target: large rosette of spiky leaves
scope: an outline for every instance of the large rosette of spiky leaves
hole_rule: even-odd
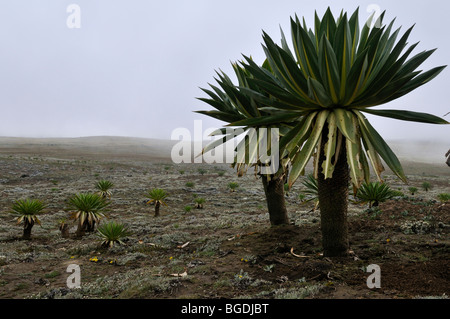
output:
[[[205,90],[211,97],[203,100],[213,106],[216,110],[199,112],[224,121],[230,126],[246,127],[277,126],[282,127],[282,135],[279,146],[283,156],[293,165],[288,179],[290,187],[302,173],[312,157],[317,157],[317,150],[324,149],[325,159],[319,163],[318,159],[314,160],[315,176],[321,170],[326,178],[332,178],[337,156],[345,144],[352,183],[356,189],[365,181],[369,182],[371,165],[379,180],[384,169],[383,162],[402,180],[406,182],[406,177],[397,156],[366,118],[365,113],[390,118],[408,121],[437,124],[450,124],[443,119],[430,114],[403,110],[379,109],[375,107],[399,98],[433,79],[446,67],[436,67],[424,72],[416,69],[436,50],[428,50],[412,55],[417,44],[407,45],[413,26],[401,34],[401,28],[394,29],[394,20],[387,25],[383,24],[384,11],[372,26],[373,14],[360,29],[357,9],[350,17],[343,11],[336,19],[329,8],[321,19],[315,14],[314,28],[310,28],[296,16],[290,20],[291,32],[291,46],[281,29],[281,45],[276,44],[267,33],[263,33],[263,48],[267,59],[261,67],[246,55],[238,67],[240,77],[238,85],[233,85],[231,80],[222,73],[218,83],[227,84],[221,88],[213,87],[215,92]],[[221,141],[214,141],[217,146]]]

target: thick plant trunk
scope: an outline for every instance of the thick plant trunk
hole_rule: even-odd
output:
[[[155,206],[155,212],[154,217],[158,217],[160,214],[160,202],[156,201]]]
[[[285,183],[285,177],[277,178],[273,179],[273,178],[269,181],[266,175],[261,175],[266,198],[270,221],[272,226],[289,224],[289,221],[286,208],[285,201],[284,187]]]
[[[34,222],[29,223],[27,219],[25,219],[23,234],[23,239],[30,239],[31,237],[31,231],[34,224]]]
[[[331,257],[342,256],[346,256],[349,250],[347,217],[348,203],[349,168],[347,163],[345,142],[343,142],[335,168],[332,177],[325,180],[321,170],[321,166],[325,158],[323,149],[320,149],[318,183],[318,190],[321,219],[321,227],[322,237],[323,255]]]
[[[85,227],[86,231],[90,233],[90,232],[94,232],[95,228],[95,226],[96,222],[94,221],[90,222],[92,223],[87,222],[87,219],[86,221],[86,225]]]
[[[69,238],[70,236],[69,232],[69,228],[68,224],[61,224],[59,228],[61,232],[61,236],[64,238]]]
[[[447,157],[448,157],[446,161],[446,163],[450,168],[450,150],[444,155]]]
[[[81,224],[81,220],[79,218],[78,221],[78,226],[76,232],[76,237],[80,238],[84,236],[85,234],[85,223]]]

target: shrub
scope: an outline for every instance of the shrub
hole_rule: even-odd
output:
[[[101,180],[97,182],[95,186],[98,190],[98,194],[104,198],[108,197],[110,198],[112,194],[111,190],[110,190],[114,185],[113,183],[107,180]]]
[[[98,227],[98,231],[97,236],[103,240],[101,245],[105,247],[112,247],[116,243],[120,244],[124,244],[122,240],[127,236],[131,234],[128,230],[127,227],[120,223],[117,223],[111,220],[110,222],[103,224]]]
[[[203,198],[198,197],[194,199],[194,200],[196,204],[196,208],[199,209],[203,209],[203,204],[205,203],[205,199]]]
[[[428,182],[423,182],[422,184],[422,188],[426,191],[428,192],[432,187],[430,183]]]
[[[60,231],[63,238],[68,238],[69,236],[69,228],[68,224],[67,224],[65,219],[61,219],[60,221],[59,219],[58,226]]]
[[[306,195],[303,193],[299,193],[298,195],[298,199],[302,202],[304,202],[306,198]]]
[[[85,231],[93,231],[95,227],[95,224],[99,222],[101,218],[105,217],[103,212],[105,208],[110,204],[105,201],[103,197],[98,194],[94,193],[80,193],[70,197],[68,203],[69,209],[74,210],[72,214],[72,218],[78,221],[78,226],[76,234],[79,237],[83,236]]]
[[[410,191],[411,195],[414,195],[416,193],[418,189],[415,187],[409,187],[408,190]]]
[[[37,216],[43,213],[44,208],[45,210],[45,205],[42,201],[34,199],[27,199],[23,200],[17,200],[12,206],[11,213],[17,217],[17,224],[24,223],[23,238],[26,239],[30,239],[31,235],[31,230],[35,223],[40,225],[41,223]]]
[[[371,182],[367,183],[363,183],[357,192],[356,197],[362,201],[362,203],[369,203],[369,209],[373,206],[378,206],[380,202],[383,202],[392,198],[398,195],[398,193],[390,188],[387,184],[378,182]]]
[[[190,188],[194,187],[195,184],[192,182],[186,182],[185,186]]]
[[[157,188],[155,188],[148,192],[149,197],[151,198],[147,203],[147,204],[151,203],[155,203],[155,215],[153,216],[158,217],[159,215],[160,205],[162,204],[166,206],[165,200],[168,196],[168,195],[165,190]]]
[[[239,187],[239,184],[235,182],[230,182],[228,185],[228,186],[233,193],[235,190],[236,189]]]
[[[305,188],[302,191],[303,194],[310,195],[310,198],[306,200],[302,200],[302,203],[306,203],[310,201],[314,201],[314,209],[317,209],[319,205],[318,192],[318,186],[317,181],[312,174],[309,174],[306,178],[302,183]],[[299,198],[301,197],[305,198],[305,196],[300,196],[299,194]]]
[[[450,199],[450,194],[448,193],[442,193],[438,194],[437,198],[443,203],[449,201]]]

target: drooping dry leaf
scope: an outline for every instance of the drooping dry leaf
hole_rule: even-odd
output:
[[[182,245],[178,245],[177,248],[182,248],[180,249],[187,247],[185,246],[189,245],[190,241],[187,242]]]
[[[182,272],[184,273],[181,273],[177,274],[179,273],[171,274],[170,275],[170,276],[177,277],[183,277],[187,276],[187,271]]]
[[[295,249],[292,247],[290,251],[293,256],[300,258],[306,258],[309,256],[295,254],[293,251]]]

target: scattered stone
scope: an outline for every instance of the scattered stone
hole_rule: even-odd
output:
[[[405,234],[426,234],[431,232],[435,229],[434,228],[429,222],[425,221],[407,221],[400,226],[401,231]]]

